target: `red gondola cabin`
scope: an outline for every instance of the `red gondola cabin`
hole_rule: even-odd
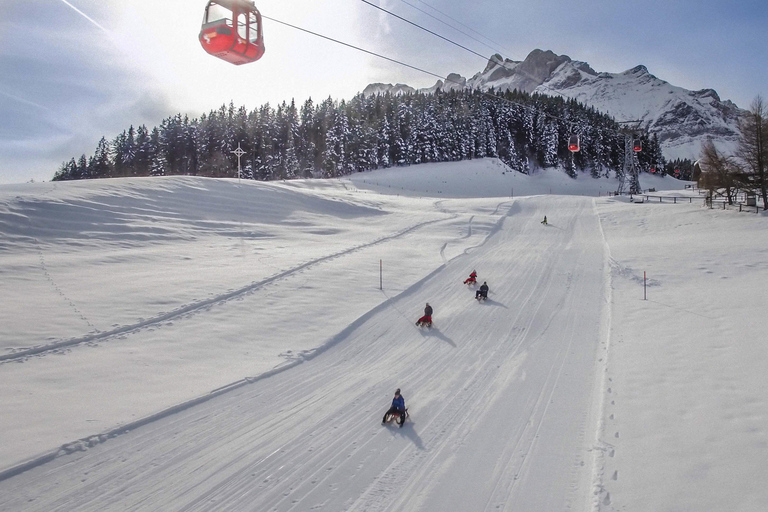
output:
[[[569,151],[574,152],[578,152],[580,149],[580,145],[579,136],[574,134],[570,136],[568,146]]]
[[[206,52],[233,64],[238,65],[254,62],[263,56],[265,51],[262,28],[262,17],[251,0],[211,0],[206,7],[199,40]]]
[[[642,150],[642,143],[640,139],[634,139],[633,144],[633,150],[636,152],[641,152]]]

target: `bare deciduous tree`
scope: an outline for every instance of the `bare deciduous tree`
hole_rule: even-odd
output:
[[[710,138],[702,146],[702,156],[698,163],[701,169],[701,175],[699,179],[699,187],[710,191],[709,197],[713,197],[716,192],[723,190],[727,199],[729,204],[733,204],[733,199],[738,189],[738,176],[741,174],[740,169],[732,157],[722,154],[718,150]]]
[[[762,97],[758,95],[753,101],[749,110],[741,118],[739,124],[741,135],[741,140],[739,150],[739,156],[745,165],[745,185],[753,191],[759,190],[762,196],[764,207],[768,206],[768,168],[768,109]]]

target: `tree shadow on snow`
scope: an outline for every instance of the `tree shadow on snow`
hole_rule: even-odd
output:
[[[425,332],[422,332],[422,336],[427,337],[435,337],[441,340],[446,342],[454,347],[458,346],[452,340],[440,332],[437,328],[433,326]]]

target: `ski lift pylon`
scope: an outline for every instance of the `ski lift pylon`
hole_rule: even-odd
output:
[[[568,146],[569,151],[574,152],[578,152],[580,149],[580,143],[578,134],[574,134],[570,136]]]
[[[207,4],[199,37],[200,42],[206,52],[233,64],[238,65],[254,62],[263,56],[265,49],[263,40],[262,21],[261,15],[252,0],[210,0]]]

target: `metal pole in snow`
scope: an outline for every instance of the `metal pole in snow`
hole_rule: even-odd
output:
[[[238,182],[240,185],[241,175],[241,158],[246,152],[240,147],[240,143],[238,143],[238,148],[237,146],[236,150],[230,151],[237,156],[238,160]]]
[[[647,283],[646,275],[646,271],[644,271],[644,300],[647,300],[647,288],[646,281]]]

